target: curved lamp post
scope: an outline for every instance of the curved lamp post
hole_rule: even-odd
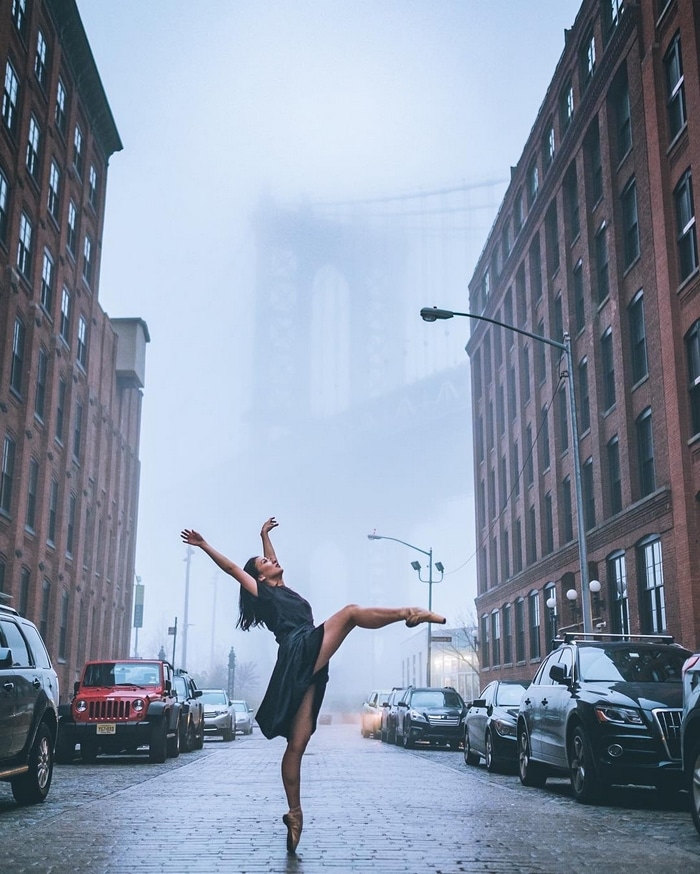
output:
[[[427,322],[450,319],[456,316],[486,322],[546,344],[558,349],[565,354],[569,387],[570,412],[572,425],[573,459],[577,514],[581,584],[581,602],[584,633],[592,633],[591,607],[590,603],[586,535],[583,508],[583,495],[579,451],[579,437],[575,393],[575,383],[570,338],[567,331],[564,335],[564,341],[560,342],[481,315],[441,309],[434,307],[425,307],[420,310],[421,318]]]
[[[433,557],[432,546],[427,551],[421,548],[400,539],[376,534],[377,533],[367,534],[368,540],[389,540],[399,543],[423,554],[428,556],[428,578],[424,580],[421,574],[421,567],[420,562],[416,561],[411,562],[412,568],[416,571],[421,582],[427,582],[429,586],[429,604],[428,608],[432,613],[432,589],[433,583],[437,583],[442,581],[444,574],[444,567],[441,562],[437,562],[433,563]],[[432,638],[431,627],[432,623],[427,623],[428,636],[427,655],[426,685],[431,687],[431,678]],[[433,580],[433,567],[435,567],[441,575],[438,580]]]

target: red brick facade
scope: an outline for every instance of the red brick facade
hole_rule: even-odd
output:
[[[608,632],[669,633],[689,648],[700,647],[700,556],[698,549],[700,494],[700,396],[700,274],[695,220],[700,176],[700,78],[696,35],[700,30],[700,9],[690,0],[643,0],[639,3],[585,0],[565,41],[565,48],[470,284],[470,311],[561,342],[565,331],[570,335],[574,370],[589,578],[601,581],[601,592],[591,597],[592,625]],[[468,347],[472,365],[478,564],[478,598],[484,676],[530,678],[556,627],[581,628],[581,594],[571,419],[567,406],[566,361],[549,345],[475,321]],[[537,191],[532,193],[532,168],[537,167]],[[577,590],[574,608],[565,593]]]
[[[0,592],[40,627],[55,661],[64,700],[86,659],[128,655],[139,483],[138,448],[147,327],[140,319],[109,319],[97,302],[108,160],[122,147],[74,0],[21,0],[0,5],[0,71],[3,93],[0,123]]]

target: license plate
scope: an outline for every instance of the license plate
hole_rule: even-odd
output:
[[[97,735],[112,735],[116,734],[116,723],[105,723],[103,724],[97,724]]]

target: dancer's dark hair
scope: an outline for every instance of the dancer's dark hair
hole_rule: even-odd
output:
[[[260,599],[254,596],[243,586],[241,586],[239,597],[239,617],[236,626],[246,631],[253,627],[266,624],[260,609],[261,606]],[[245,564],[243,569],[247,573],[259,583],[259,574],[256,564],[257,555],[249,559]]]

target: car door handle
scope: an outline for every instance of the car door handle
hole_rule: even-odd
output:
[[[8,693],[12,692],[14,689],[14,683],[12,682],[5,682],[3,685],[3,689]]]

